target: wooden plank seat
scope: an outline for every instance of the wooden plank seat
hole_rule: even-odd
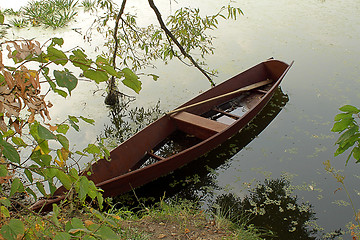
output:
[[[231,118],[236,119],[236,120],[240,118],[238,115],[235,115],[225,111],[215,108],[213,108],[213,111],[215,111]]]
[[[182,111],[178,113],[171,115],[171,118],[175,120],[176,122],[177,127],[182,131],[195,136],[196,137],[200,139],[206,139],[219,132],[220,132],[228,127],[228,125],[223,123],[218,122],[213,120],[202,117],[197,115]]]

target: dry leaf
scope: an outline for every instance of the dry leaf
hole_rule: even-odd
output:
[[[90,220],[85,220],[84,222],[86,227],[87,227],[94,224],[95,223]]]
[[[166,237],[166,235],[164,234],[159,234],[158,239],[162,239]]]
[[[56,131],[58,128],[58,126],[54,125],[56,126],[52,126],[51,124],[45,124],[48,125],[50,130],[52,131]]]

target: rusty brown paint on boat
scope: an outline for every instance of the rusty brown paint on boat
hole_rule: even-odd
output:
[[[259,64],[241,73],[196,97],[179,107],[181,108],[205,101],[201,104],[187,108],[179,112],[164,116],[151,124],[117,147],[110,152],[110,162],[102,158],[91,166],[91,175],[87,177],[94,182],[96,186],[102,189],[104,197],[116,196],[147,183],[171,172],[215,148],[240,130],[255,117],[268,102],[291,66],[281,61],[270,59]],[[154,152],[163,141],[175,132],[179,130],[197,138],[199,142],[194,145],[172,155],[164,157],[155,155]],[[243,106],[246,112],[240,116],[215,108],[234,99],[240,99],[244,99]],[[32,208],[36,211],[42,207],[46,210],[50,209],[51,203],[58,202],[64,198],[65,188],[61,187],[54,193],[54,198],[37,202]],[[271,78],[271,83],[261,88],[229,95],[225,94]],[[217,114],[230,118],[230,123],[224,123],[206,118],[208,112],[216,110]],[[143,167],[141,162],[147,155],[157,159],[158,161]],[[225,97],[215,98],[222,95]]]

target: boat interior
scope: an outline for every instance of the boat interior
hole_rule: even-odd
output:
[[[171,134],[149,151],[146,151],[145,156],[130,169],[134,170],[145,167],[158,161],[163,160],[171,156],[191,147],[212,136],[217,133],[222,131],[242,117],[252,106],[256,105],[267,92],[271,88],[272,84],[267,85],[247,92],[244,92],[237,96],[212,108],[200,115],[188,112],[186,110],[175,113],[170,116],[171,121],[175,123],[177,129],[171,133]]]

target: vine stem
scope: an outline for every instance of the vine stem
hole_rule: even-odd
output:
[[[342,185],[344,189],[351,204],[354,214],[355,220],[358,224],[359,228],[360,226],[360,221],[357,215],[355,207],[351,197],[344,183],[342,183]]]

